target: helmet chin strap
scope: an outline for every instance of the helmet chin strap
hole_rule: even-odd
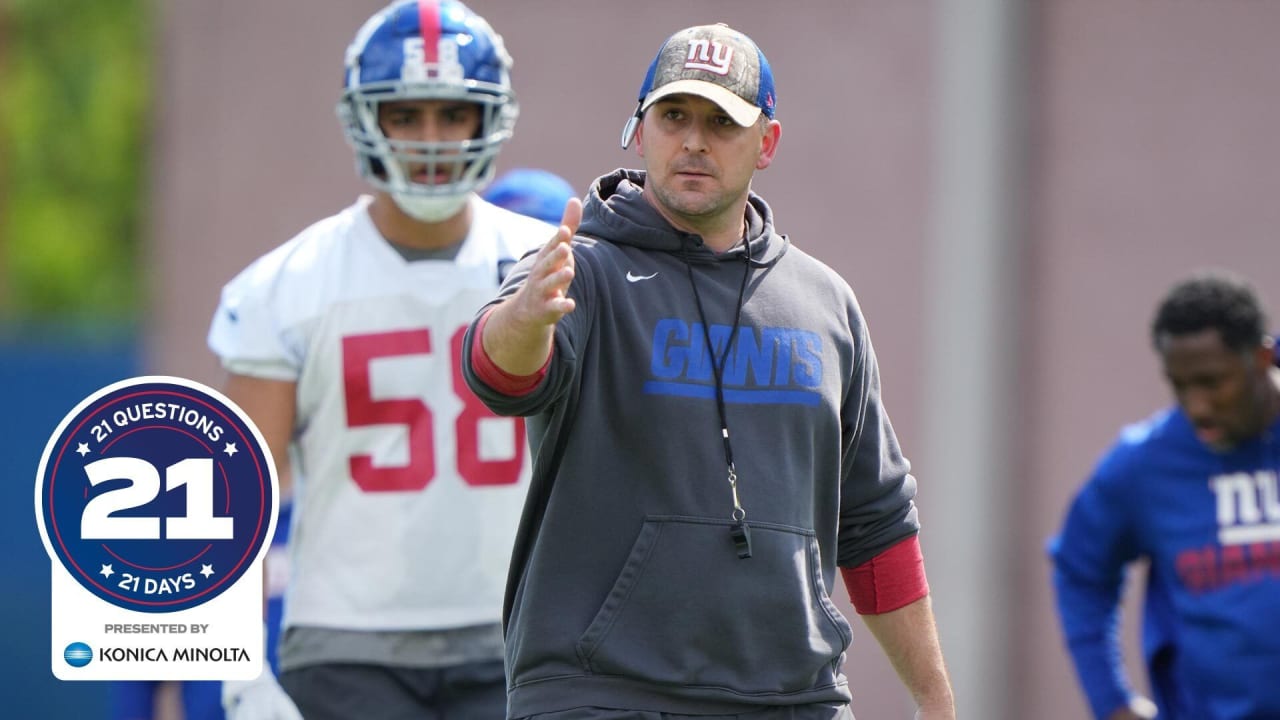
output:
[[[464,207],[470,193],[444,197],[428,197],[406,193],[391,193],[391,196],[399,208],[408,215],[422,222],[435,223],[441,222],[454,216]]]

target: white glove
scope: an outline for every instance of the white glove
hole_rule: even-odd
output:
[[[280,685],[269,667],[264,667],[262,674],[256,679],[245,681],[222,681],[222,704],[228,720],[304,720],[302,715],[288,695]]]

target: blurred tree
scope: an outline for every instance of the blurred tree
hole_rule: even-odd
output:
[[[145,205],[153,4],[150,0],[1,0],[0,5],[0,257],[0,320],[25,324],[51,322],[113,325],[132,322],[142,301],[138,257],[145,228]]]

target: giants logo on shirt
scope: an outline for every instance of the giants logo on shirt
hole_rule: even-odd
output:
[[[1218,527],[1218,543],[1180,551],[1175,560],[1177,574],[1183,585],[1192,593],[1201,593],[1280,576],[1280,495],[1275,471],[1258,471],[1218,475],[1211,478],[1208,484],[1216,499],[1216,516]]]
[[[650,370],[655,379],[644,383],[644,393],[714,399],[714,379],[711,355],[706,339],[709,334],[717,359],[723,357],[723,382],[725,403],[817,406],[822,399],[817,391],[823,374],[821,338],[813,332],[792,328],[765,327],[759,329],[740,327],[735,335],[732,349],[726,354],[724,350],[731,331],[728,325],[711,325],[707,333],[700,323],[688,323],[675,317],[659,320],[654,329]]]
[[[1219,542],[1223,545],[1236,545],[1280,540],[1280,495],[1277,484],[1277,474],[1273,471],[1255,471],[1251,473],[1240,472],[1216,476],[1209,479],[1209,485],[1216,498],[1216,511],[1219,530]]]

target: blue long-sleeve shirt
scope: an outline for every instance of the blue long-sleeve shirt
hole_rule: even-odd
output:
[[[1123,672],[1118,637],[1118,607],[1126,565],[1141,558],[1149,560],[1149,577],[1144,606],[1143,653],[1161,720],[1218,720],[1252,718],[1280,718],[1280,488],[1276,482],[1280,458],[1280,420],[1258,437],[1226,453],[1214,452],[1197,440],[1190,422],[1176,407],[1125,429],[1072,502],[1060,533],[1049,542],[1057,604],[1066,642],[1095,718],[1104,718],[1128,702],[1130,691]]]

